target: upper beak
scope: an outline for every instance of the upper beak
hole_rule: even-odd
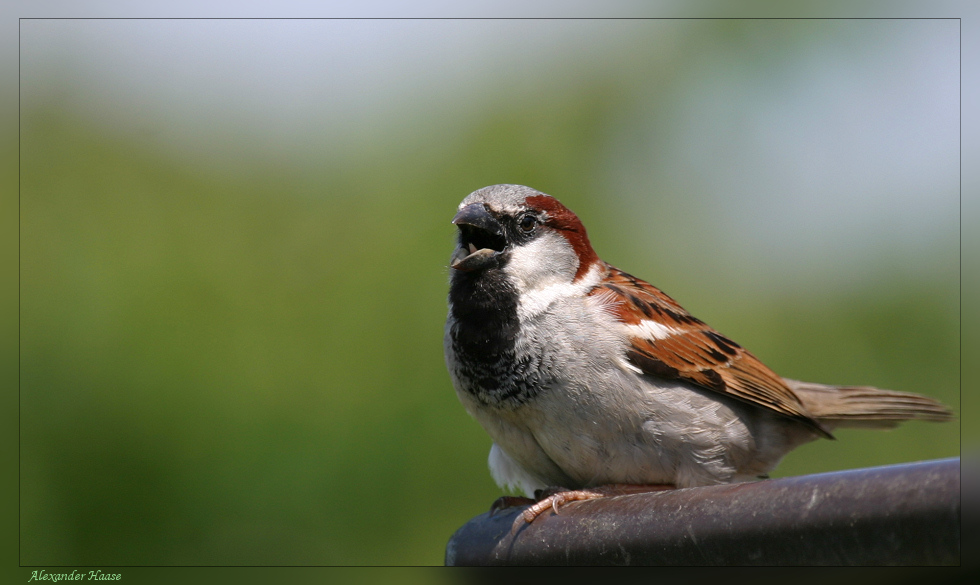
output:
[[[473,203],[462,208],[453,218],[452,223],[458,225],[468,225],[485,231],[498,236],[503,236],[503,232],[502,227],[497,219],[492,216],[483,204],[477,203]]]
[[[496,259],[503,249],[506,243],[503,227],[500,223],[486,208],[483,204],[476,203],[465,206],[455,216],[451,222],[458,226],[460,231],[460,246],[454,254],[451,260],[452,268],[463,271],[471,271],[484,268],[496,263]]]

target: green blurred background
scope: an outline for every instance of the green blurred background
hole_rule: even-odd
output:
[[[442,337],[454,208],[469,191],[497,182],[523,183],[557,196],[583,218],[600,256],[662,288],[696,315],[746,346],[782,375],[819,382],[868,384],[929,394],[959,410],[959,85],[957,21],[492,21],[169,21],[28,20],[21,23],[21,129],[20,562],[25,565],[439,565],[450,534],[500,495],[485,466],[490,440],[458,404],[442,361]],[[912,423],[890,432],[852,431],[798,449],[777,469],[782,476],[959,455],[959,424]]]

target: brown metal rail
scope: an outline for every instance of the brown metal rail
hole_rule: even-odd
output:
[[[460,528],[450,539],[446,553],[447,565],[957,565],[960,561],[960,459],[941,460],[744,483],[639,494],[572,503],[562,508],[559,515],[547,512],[512,535],[511,526],[522,507],[498,511],[492,518],[483,513]]]

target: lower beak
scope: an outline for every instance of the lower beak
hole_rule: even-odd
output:
[[[473,271],[487,266],[500,253],[489,248],[485,248],[471,252],[463,248],[458,248],[451,261],[451,267],[457,270],[464,271]],[[474,245],[470,244],[470,248],[475,249]]]

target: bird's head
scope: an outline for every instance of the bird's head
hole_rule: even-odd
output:
[[[458,273],[479,273],[494,269],[503,271],[520,290],[530,290],[556,283],[572,283],[581,278],[599,259],[590,244],[584,227],[576,215],[555,198],[525,186],[503,184],[482,188],[470,194],[462,201],[452,222],[458,227],[458,241],[450,263],[456,277]]]

